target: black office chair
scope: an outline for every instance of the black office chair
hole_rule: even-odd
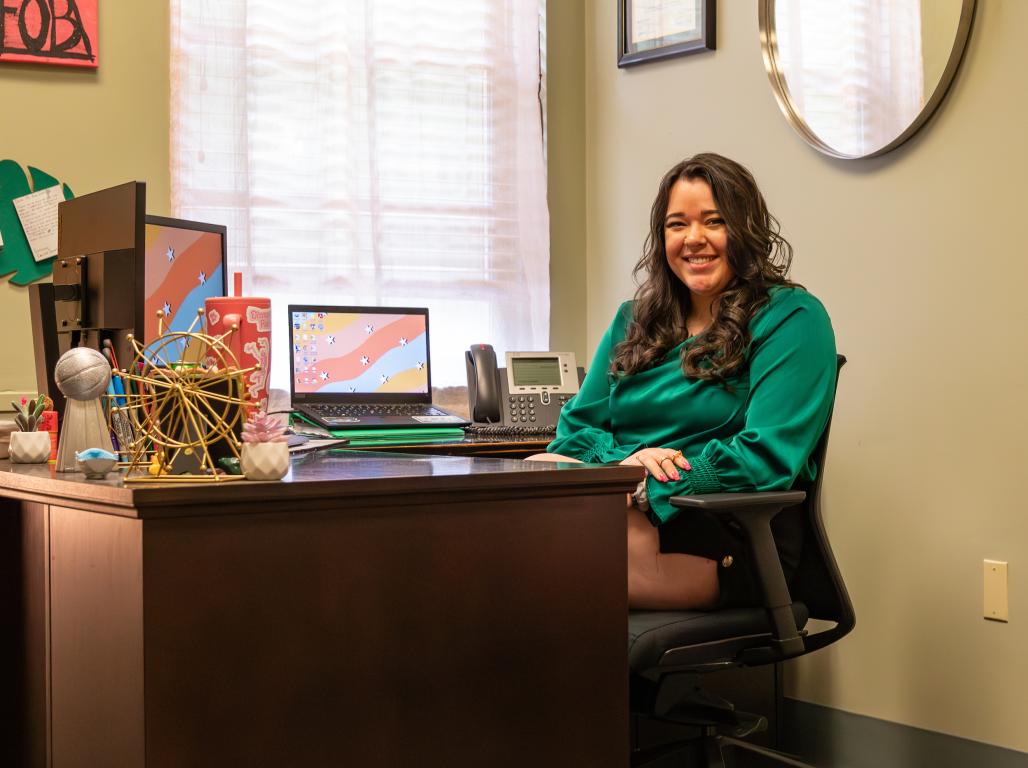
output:
[[[795,767],[808,765],[782,753],[740,740],[745,736],[766,729],[768,721],[763,716],[737,712],[731,703],[703,691],[698,683],[702,674],[735,667],[776,663],[820,649],[849,633],[855,625],[854,611],[821,522],[820,500],[831,415],[813,455],[818,468],[816,480],[806,488],[780,492],[730,493],[672,497],[671,503],[684,509],[703,510],[729,518],[745,532],[753,564],[754,579],[764,606],[703,611],[634,611],[629,613],[629,652],[631,711],[637,718],[687,726],[685,736],[656,746],[633,747],[632,766],[644,766],[686,749],[703,767],[724,768],[723,745],[746,751],[751,760]],[[805,524],[802,549],[792,581],[788,586],[771,530],[771,520],[782,511],[798,506]],[[834,622],[831,627],[815,633],[805,631],[810,618]],[[837,364],[840,370],[847,360],[840,354]]]

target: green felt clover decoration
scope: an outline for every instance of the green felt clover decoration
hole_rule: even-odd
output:
[[[4,243],[0,248],[0,276],[8,276],[13,285],[25,285],[48,276],[52,273],[53,257],[36,262],[33,256],[13,202],[17,198],[61,184],[57,179],[34,167],[25,167],[12,160],[0,160],[0,237]],[[65,183],[62,187],[63,198],[67,200],[74,196],[71,190]]]

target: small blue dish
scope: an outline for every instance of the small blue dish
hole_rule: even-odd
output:
[[[80,471],[84,473],[87,479],[104,479],[109,472],[113,470],[118,460],[116,455],[108,451],[97,448],[91,448],[76,453],[77,465]]]

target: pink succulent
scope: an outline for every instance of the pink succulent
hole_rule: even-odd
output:
[[[263,443],[282,442],[286,441],[285,431],[286,427],[275,417],[264,412],[256,412],[244,425],[242,431],[242,440],[246,443]]]

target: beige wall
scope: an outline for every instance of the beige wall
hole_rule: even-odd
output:
[[[791,669],[791,693],[800,699],[1025,751],[1028,747],[1028,586],[1028,502],[1022,491],[1028,423],[1028,304],[1023,297],[1028,261],[1023,255],[1024,177],[1028,171],[1028,94],[1020,80],[1028,61],[1022,30],[1028,28],[1028,4],[1017,0],[983,0],[968,55],[946,102],[921,134],[898,151],[868,162],[833,161],[812,151],[790,129],[776,107],[761,60],[755,2],[719,2],[718,50],[622,71],[616,68],[614,1],[586,0],[586,159],[587,344],[591,351],[619,302],[631,294],[626,278],[641,249],[649,205],[660,174],[685,155],[713,149],[751,167],[796,249],[794,276],[824,300],[833,318],[840,350],[851,358],[841,380],[825,490],[827,523],[858,612],[858,627],[848,639]],[[982,620],[982,558],[1010,560],[1010,624]]]
[[[574,352],[581,364],[592,353],[586,346],[586,308],[585,209],[585,102],[584,0],[547,0],[547,104],[548,198],[551,238],[551,320],[550,345],[552,349]]]
[[[4,115],[0,132],[0,158],[12,159],[26,165],[34,165],[67,183],[79,195],[131,180],[146,180],[149,213],[168,215],[170,207],[169,156],[169,108],[168,21],[167,3],[147,2],[102,2],[99,6],[99,70],[92,72],[28,65],[0,64],[0,106]],[[36,389],[26,290],[0,278],[0,323],[4,364],[0,369],[0,408],[16,395]]]

